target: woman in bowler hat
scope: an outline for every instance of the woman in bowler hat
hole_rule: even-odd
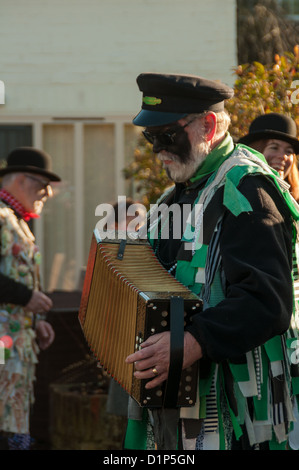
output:
[[[240,139],[239,143],[245,144],[262,153],[270,166],[276,170],[280,175],[284,179],[290,184],[290,192],[296,201],[299,201],[299,174],[296,155],[299,154],[299,142],[297,136],[297,129],[295,121],[289,116],[277,113],[268,113],[258,117],[251,123],[248,134]]]

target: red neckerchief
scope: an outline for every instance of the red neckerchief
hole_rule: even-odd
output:
[[[39,215],[31,212],[26,211],[22,204],[10,194],[7,190],[3,189],[0,189],[0,199],[4,201],[6,203],[13,209],[17,212],[19,216],[27,222],[32,218],[39,218]]]

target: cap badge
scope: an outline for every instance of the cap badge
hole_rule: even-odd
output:
[[[143,101],[145,104],[154,106],[158,104],[161,104],[162,100],[158,98],[154,97],[150,97],[146,96],[144,98],[143,96]]]

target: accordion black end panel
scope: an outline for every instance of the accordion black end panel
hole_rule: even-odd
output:
[[[192,407],[196,401],[198,382],[198,362],[187,369],[179,370],[178,386],[175,390],[169,376],[167,381],[160,387],[149,390],[145,389],[146,380],[139,380],[134,377],[134,365],[125,363],[126,357],[136,351],[147,338],[157,333],[170,330],[173,337],[183,334],[183,328],[192,321],[192,316],[202,310],[202,301],[164,269],[157,259],[149,243],[145,240],[127,238],[117,239],[103,238],[93,235],[86,272],[79,313],[79,320],[88,345],[99,363],[127,392],[140,406],[152,408],[165,406],[166,397],[171,394],[171,407]],[[172,299],[180,299],[182,306],[174,319],[171,307]],[[178,373],[178,367],[174,364],[174,374]]]

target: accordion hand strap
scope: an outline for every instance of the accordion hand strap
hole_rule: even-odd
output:
[[[170,302],[170,361],[169,372],[164,395],[164,408],[176,408],[177,406],[179,388],[183,363],[184,345],[184,298],[177,296],[179,297],[171,297]]]

